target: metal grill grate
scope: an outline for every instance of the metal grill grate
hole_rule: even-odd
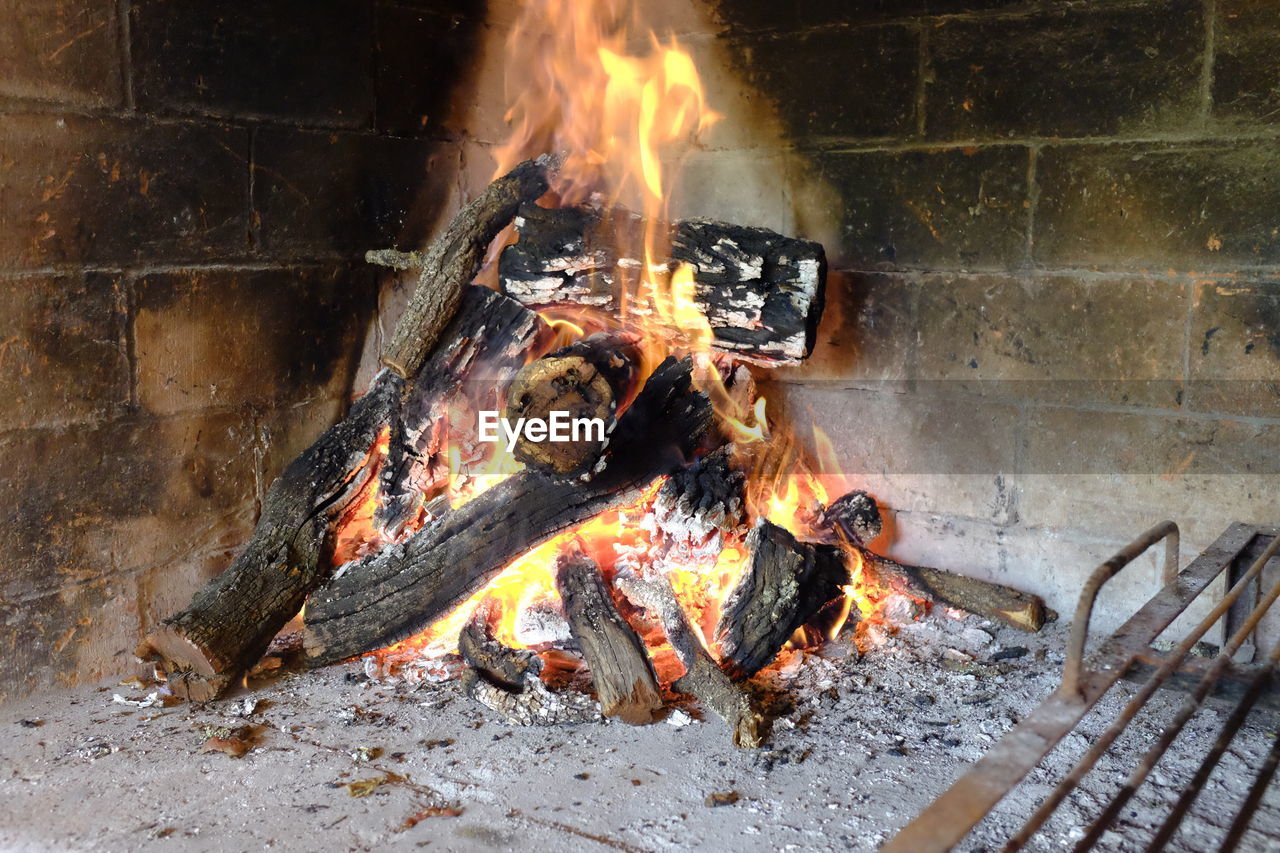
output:
[[[1162,850],[1171,840],[1251,711],[1260,706],[1275,707],[1274,677],[1280,662],[1280,641],[1261,664],[1242,665],[1233,662],[1241,650],[1257,644],[1258,627],[1280,594],[1280,578],[1264,589],[1264,571],[1280,549],[1280,529],[1234,524],[1182,572],[1177,571],[1179,532],[1174,522],[1165,522],[1148,531],[1097,569],[1084,585],[1075,616],[1060,687],[883,849],[888,853],[924,853],[951,849],[1066,736],[1122,677],[1142,684],[1120,713],[1005,845],[1005,852],[1023,849],[1161,687],[1181,687],[1189,693],[1117,792],[1088,826],[1075,851],[1093,849],[1186,725],[1211,695],[1232,699],[1236,703],[1209,752],[1147,846],[1148,851]],[[1103,585],[1143,553],[1164,541],[1163,589],[1099,647],[1085,667],[1084,650],[1093,605]],[[1257,775],[1218,849],[1235,850],[1280,763],[1280,738],[1257,770]],[[1222,575],[1231,588],[1169,652],[1158,652],[1151,644]],[[1209,660],[1191,658],[1193,648],[1221,621],[1226,639],[1218,653]]]

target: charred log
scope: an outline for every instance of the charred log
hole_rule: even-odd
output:
[[[935,604],[956,608],[980,616],[998,621],[1028,632],[1038,631],[1046,620],[1046,607],[1040,597],[1003,585],[932,568],[900,563],[858,546],[852,546],[859,552],[864,568],[883,585],[903,594]]]
[[[308,594],[326,578],[322,561],[331,520],[343,512],[371,477],[369,451],[399,401],[404,382],[388,370],[381,372],[368,393],[354,404],[346,419],[328,430],[309,448],[296,458],[269,488],[255,533],[229,568],[196,593],[188,607],[150,633],[136,652],[140,658],[158,660],[175,695],[198,701],[212,700],[261,657],[274,635],[299,611]]]
[[[650,579],[619,577],[616,582],[618,587],[632,602],[649,611],[658,618],[668,639],[686,671],[673,685],[675,690],[692,695],[729,725],[735,746],[754,749],[762,745],[767,735],[767,725],[764,717],[755,707],[751,696],[744,686],[733,681],[715,662],[691,626],[667,578],[661,575]]]
[[[675,559],[686,564],[701,561],[714,561],[721,551],[725,534],[745,522],[744,490],[745,476],[731,466],[732,446],[724,446],[702,457],[692,464],[673,473],[658,492],[649,516],[644,523],[653,529],[661,549],[659,556],[664,559]]]
[[[819,243],[784,237],[768,230],[702,220],[680,221],[670,228],[671,265],[690,264],[694,273],[693,302],[709,322],[716,349],[768,365],[798,362],[810,353],[823,307],[826,257]],[[630,288],[644,266],[640,218],[625,211],[600,211],[590,206],[549,210],[531,204],[523,206],[517,219],[518,241],[504,250],[499,265],[504,292],[525,304],[540,306],[567,304],[615,308],[621,294]]]
[[[382,360],[393,369],[381,373],[343,421],[327,431],[271,485],[252,538],[228,569],[197,592],[189,606],[148,635],[136,652],[141,657],[157,661],[168,674],[175,694],[197,700],[213,699],[257,660],[271,639],[300,608],[307,595],[329,576],[324,556],[333,519],[341,515],[373,474],[369,451],[383,428],[393,420],[438,334],[451,321],[465,285],[475,276],[486,247],[522,204],[546,192],[549,161],[524,162],[461,211],[443,234],[422,257],[418,289]]]
[[[653,478],[682,465],[711,421],[711,408],[705,396],[691,391],[690,362],[668,359],[654,372],[633,404],[620,420],[602,472],[584,485],[530,470],[511,477],[415,533],[408,540],[348,566],[309,600],[306,615],[305,647],[312,664],[333,662],[397,642],[429,624],[475,592],[522,552],[607,509],[635,499]]]
[[[616,413],[631,392],[640,363],[640,354],[633,336],[597,334],[576,342],[523,367],[509,386],[504,416],[513,423],[522,418],[554,424],[553,414],[564,418],[564,429],[570,432],[569,440],[532,440],[526,432],[517,440],[514,456],[527,466],[561,475],[590,473],[601,459],[616,423]]]
[[[734,674],[744,677],[753,675],[770,662],[795,631],[807,623],[830,603],[843,595],[849,576],[842,551],[836,546],[799,542],[786,530],[762,518],[745,540],[750,553],[750,566],[724,603],[717,634],[726,664]]]
[[[603,714],[608,717],[616,717],[632,725],[650,724],[663,704],[656,677],[642,641],[618,611],[598,565],[582,552],[563,555],[557,563],[556,581],[573,637],[578,643],[587,662]]]
[[[423,494],[431,485],[434,472],[429,469],[442,437],[437,428],[453,400],[465,396],[478,403],[487,397],[487,408],[496,409],[501,380],[527,361],[527,353],[539,347],[550,328],[534,312],[486,287],[466,286],[456,317],[447,325],[439,344],[427,359],[392,421],[386,459],[381,469],[376,524],[390,539],[398,538],[405,525],[414,519]]]
[[[382,362],[404,379],[416,375],[437,341],[440,333],[455,313],[464,288],[475,276],[490,244],[516,214],[522,204],[531,202],[548,191],[548,170],[555,165],[551,158],[545,156],[518,165],[506,175],[492,182],[481,195],[462,208],[444,233],[422,255],[410,256],[413,264],[420,267],[417,286],[409,304],[382,356]]]
[[[496,613],[491,601],[487,600],[479,605],[459,636],[459,650],[469,667],[463,678],[464,691],[472,698],[499,714],[508,722],[518,725],[549,725],[592,721],[600,718],[600,707],[589,696],[571,691],[558,692],[550,689],[542,680],[543,661],[536,653],[510,648],[494,637],[493,624]]]

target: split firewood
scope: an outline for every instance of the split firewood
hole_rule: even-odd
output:
[[[826,606],[841,597],[850,579],[843,552],[837,546],[799,542],[789,531],[761,518],[747,537],[746,545],[750,554],[750,566],[725,600],[716,634],[721,646],[723,659],[731,672],[740,677],[749,677],[771,662],[795,631],[806,624]]]
[[[901,594],[931,603],[959,609],[1031,632],[1038,631],[1046,620],[1046,609],[1042,598],[1008,586],[937,569],[900,563],[869,550],[864,545],[879,535],[882,528],[881,517],[875,500],[861,490],[843,496],[818,514],[818,527],[827,533],[829,541],[838,541],[859,555],[864,570],[881,584]]]
[[[686,565],[716,561],[722,549],[725,535],[745,522],[744,488],[745,476],[731,466],[732,446],[726,445],[700,458],[694,463],[673,473],[662,486],[642,524],[653,533],[657,550],[653,557]]]
[[[520,419],[537,420],[556,428],[556,418],[562,418],[562,430],[568,434],[568,440],[550,440],[550,433],[536,441],[525,431],[515,443],[514,456],[527,466],[561,475],[580,474],[588,477],[602,457],[616,423],[616,414],[632,392],[640,364],[637,336],[600,333],[587,337],[524,366],[508,387],[504,417],[513,424]]]
[[[812,348],[824,301],[825,256],[820,243],[784,237],[769,230],[701,220],[685,220],[669,228],[671,258],[661,260],[672,268],[682,263],[692,267],[694,283],[692,301],[710,326],[715,349],[766,365],[794,363],[806,358]],[[529,204],[522,207],[516,221],[519,241],[503,250],[499,271],[504,292],[525,304],[543,307],[568,304],[617,309],[624,292],[633,291],[640,274],[660,274],[645,265],[640,218],[624,210],[603,211],[589,206],[548,209]],[[645,305],[633,305],[631,310],[644,311]]]
[[[691,390],[691,362],[669,359],[657,368],[619,423],[603,471],[584,484],[532,471],[518,473],[412,534],[408,539],[348,566],[308,600],[304,645],[313,666],[344,659],[403,640],[455,607],[503,570],[514,558],[546,540],[606,510],[636,499],[651,480],[685,464],[713,416],[707,397]]]
[[[465,287],[477,273],[486,246],[513,217],[520,204],[546,193],[550,160],[524,162],[461,210],[444,234],[426,251],[417,291],[382,360],[393,368],[381,372],[342,422],[329,429],[270,486],[255,533],[230,567],[195,594],[189,606],[150,633],[136,651],[139,657],[156,661],[169,676],[174,694],[199,701],[215,698],[260,657],[273,636],[298,612],[309,593],[329,577],[325,557],[333,520],[344,512],[374,474],[370,451],[380,433],[392,420],[442,328],[450,322]]]
[[[686,671],[673,685],[674,690],[692,695],[723,720],[731,728],[734,745],[746,748],[755,748],[762,745],[767,734],[767,724],[763,715],[755,708],[751,695],[744,686],[733,681],[719,666],[706,649],[701,639],[693,629],[666,576],[660,574],[650,578],[619,576],[614,583],[626,597],[658,618],[671,645]]]
[[[556,584],[562,599],[572,635],[580,647],[587,662],[603,715],[617,718],[633,725],[649,724],[663,704],[655,673],[642,641],[618,611],[598,565],[580,550],[562,555],[557,561]]]
[[[526,362],[529,353],[542,349],[551,329],[535,312],[484,286],[467,286],[455,317],[448,325],[392,420],[386,458],[381,468],[375,524],[390,541],[399,538],[405,526],[415,518],[424,494],[434,486],[447,462],[438,458],[459,432],[444,419],[453,402],[463,398],[480,407],[496,410],[500,403],[497,395],[506,378]]]
[[[469,696],[502,716],[508,722],[519,725],[549,725],[600,720],[600,705],[589,696],[573,691],[554,692],[542,680],[543,661],[535,652],[508,647],[496,638],[493,630],[498,612],[495,602],[487,598],[479,604],[459,636],[458,650],[470,667],[463,676],[463,688]]]

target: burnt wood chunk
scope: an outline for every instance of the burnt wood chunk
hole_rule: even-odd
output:
[[[525,363],[528,353],[541,347],[550,330],[536,313],[517,302],[484,286],[465,286],[457,314],[447,326],[438,345],[425,362],[392,421],[385,463],[381,469],[375,523],[388,539],[398,539],[405,526],[415,518],[424,493],[432,486],[435,473],[430,466],[441,451],[445,436],[438,426],[453,401],[462,397],[477,402],[488,398],[488,408],[496,409],[499,404],[498,393],[505,377]]]
[[[762,745],[767,735],[767,720],[757,709],[751,695],[744,686],[732,680],[708,653],[701,639],[692,627],[666,576],[658,575],[652,578],[619,577],[615,583],[626,597],[658,618],[669,641],[686,671],[673,685],[674,689],[694,696],[729,726],[734,745],[745,748],[756,748]]]
[[[524,366],[508,386],[504,417],[514,424],[520,419],[539,419],[556,429],[554,417],[564,418],[562,430],[568,432],[569,440],[551,440],[551,433],[536,442],[525,431],[516,442],[514,456],[526,466],[561,475],[580,474],[589,476],[602,458],[616,423],[616,413],[632,390],[641,360],[636,336],[599,333],[585,338]]]
[[[732,446],[723,446],[672,474],[659,490],[651,510],[651,518],[644,523],[652,526],[659,540],[661,559],[673,559],[686,564],[715,560],[720,555],[725,535],[745,521],[744,487],[745,476],[731,466]]]
[[[837,531],[844,535],[848,541],[860,546],[867,545],[881,534],[883,523],[876,501],[866,491],[854,490],[839,498],[821,512],[818,525],[834,535]]]
[[[502,716],[507,722],[518,725],[549,725],[592,721],[600,718],[600,707],[590,696],[572,691],[554,692],[542,681],[543,660],[534,652],[508,647],[495,637],[493,629],[498,612],[494,601],[487,599],[480,603],[459,636],[459,651],[469,666],[463,677],[463,689],[472,698]]]
[[[671,257],[659,260],[670,270],[683,263],[693,267],[693,302],[709,324],[715,349],[765,365],[795,363],[809,356],[823,309],[826,267],[825,254],[819,243],[783,236],[766,229],[696,219],[679,221],[666,228]],[[504,292],[525,304],[542,307],[570,304],[616,310],[622,293],[633,293],[644,268],[643,223],[634,213],[618,209],[604,211],[588,206],[552,210],[525,204],[516,219],[519,239],[501,253],[499,272]]]
[[[347,566],[308,601],[304,642],[311,664],[325,664],[383,647],[410,636],[461,603],[504,569],[517,555],[606,510],[637,498],[651,480],[684,464],[710,423],[712,412],[707,397],[691,390],[691,362],[669,359],[657,368],[618,425],[602,471],[585,484],[527,470],[511,477],[411,535],[407,540]]]
[[[798,542],[790,532],[762,518],[747,536],[746,544],[750,554],[750,566],[725,601],[717,631],[724,659],[731,671],[740,676],[751,676],[770,662],[794,632],[819,613],[825,606],[843,595],[849,576],[842,551],[836,546]]]
[[[382,355],[382,363],[404,378],[416,375],[439,338],[440,333],[455,313],[464,287],[473,280],[491,243],[511,221],[523,203],[531,202],[548,191],[548,171],[556,164],[546,156],[519,164],[506,175],[492,182],[482,194],[462,208],[442,235],[435,240],[425,253],[410,256],[407,262],[419,267],[418,283],[408,305]],[[381,258],[376,254],[370,259],[376,262]]]
[[[260,658],[272,639],[301,608],[308,594],[327,578],[326,544],[331,520],[343,513],[372,477],[370,450],[399,401],[404,382],[390,371],[382,371],[343,421],[328,429],[315,443],[289,464],[267,491],[261,518],[251,539],[229,567],[197,592],[186,609],[170,617],[148,635],[136,652],[140,658],[156,660],[168,675],[170,689],[178,696],[197,701],[214,699]]]
[[[572,635],[581,648],[587,663],[604,716],[618,718],[634,726],[651,723],[663,704],[656,677],[642,641],[618,611],[598,565],[582,552],[561,555],[557,563],[556,584],[562,599]]]

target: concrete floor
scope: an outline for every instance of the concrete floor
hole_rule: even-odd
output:
[[[938,794],[1056,684],[1064,633],[1059,625],[1034,638],[979,622],[937,616],[909,626],[864,656],[847,640],[829,644],[820,656],[795,654],[768,677],[795,701],[762,751],[735,750],[719,721],[665,722],[638,729],[618,724],[513,729],[464,696],[456,683],[387,686],[369,682],[357,664],[286,675],[207,706],[135,707],[112,699],[145,700],[146,690],[115,684],[36,696],[0,708],[0,848],[8,850],[585,850],[874,850]],[[1058,849],[1078,834],[1089,805],[1122,773],[1104,766],[1035,849]],[[1044,792],[1044,782],[1034,775],[961,849],[983,850]],[[213,729],[254,726],[253,749],[241,757],[199,751]],[[1280,836],[1280,801],[1270,796],[1244,849],[1275,849],[1270,839]],[[1223,765],[1241,781],[1211,788],[1197,833],[1221,823],[1214,797],[1236,796],[1244,783],[1243,764]],[[1108,839],[1107,849],[1137,849],[1145,821],[1126,819]],[[1269,747],[1270,730],[1249,731],[1237,759]],[[1142,805],[1176,794],[1178,779],[1161,779]],[[1015,659],[992,660],[1000,648],[1026,646],[1028,653]],[[1217,717],[1191,733],[1202,741],[1213,732]],[[1176,849],[1198,850],[1201,836],[1194,833]],[[1135,748],[1155,730],[1138,727]]]

